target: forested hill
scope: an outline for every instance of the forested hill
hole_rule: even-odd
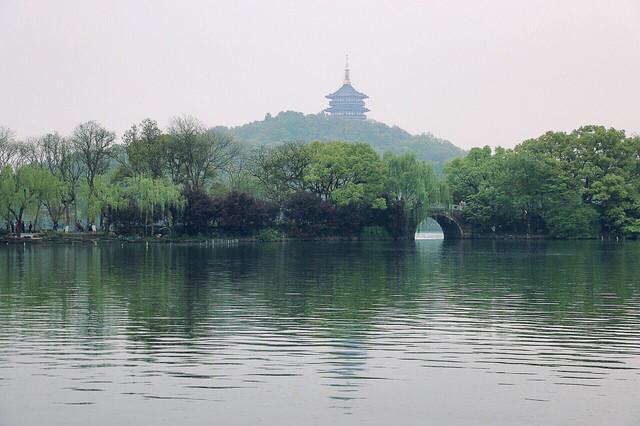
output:
[[[329,116],[325,114],[307,115],[298,112],[289,111],[280,113],[274,117],[268,114],[263,121],[257,121],[240,126],[229,128],[222,127],[215,129],[229,132],[237,139],[248,143],[266,145],[286,141],[323,141],[340,140],[348,142],[366,142],[382,153],[388,151],[396,153],[414,152],[419,159],[433,162],[437,169],[441,171],[443,163],[454,158],[464,156],[465,152],[448,141],[436,137],[430,134],[413,135],[396,126],[392,127],[374,120],[347,120]]]

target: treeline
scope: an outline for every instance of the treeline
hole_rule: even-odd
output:
[[[89,223],[98,225],[102,231],[123,234],[155,235],[159,233],[234,236],[257,236],[265,239],[287,236],[308,238],[338,236],[361,236],[365,233],[412,239],[416,228],[426,217],[430,206],[448,204],[449,197],[445,182],[435,174],[431,166],[409,154],[380,156],[370,145],[339,142],[287,143],[257,148],[238,143],[228,133],[206,128],[201,122],[188,116],[171,119],[168,129],[160,129],[155,121],[147,119],[127,130],[118,142],[115,133],[92,121],[80,124],[67,138],[55,133],[24,141],[17,141],[8,129],[0,127],[0,216],[7,224],[33,221],[35,228],[85,227]]]
[[[624,131],[598,126],[585,126],[570,133],[550,131],[539,138],[525,141],[511,150],[498,148],[493,151],[488,147],[472,149],[464,159],[454,159],[445,168],[446,178],[455,203],[464,202],[463,216],[478,233],[541,234],[559,238],[636,237],[640,234],[640,137],[627,137]]]

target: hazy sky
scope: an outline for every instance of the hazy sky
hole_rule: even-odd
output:
[[[286,109],[315,114],[327,106],[325,95],[337,89],[342,81],[345,53],[349,53],[353,86],[369,95],[370,117],[418,133],[427,131],[465,148],[484,144],[510,146],[548,130],[570,130],[582,124],[598,123],[640,133],[640,0],[594,0],[344,1],[187,1],[0,0],[0,124],[12,128],[20,138],[57,130],[66,135],[81,121],[95,120],[120,133],[134,122],[150,116],[164,126],[172,115],[190,114],[210,125],[239,125]]]

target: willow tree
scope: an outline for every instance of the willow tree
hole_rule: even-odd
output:
[[[105,209],[119,210],[127,206],[127,202],[124,193],[123,188],[119,185],[113,183],[111,177],[106,175],[99,175],[94,178],[93,189],[89,188],[85,181],[80,189],[81,198],[86,202],[86,212],[89,222],[93,222],[99,215],[104,220],[105,218],[103,215]],[[106,220],[102,224],[107,230],[109,226],[108,214]]]
[[[144,218],[145,235],[150,224],[152,235],[154,232],[154,218],[157,212],[164,219],[170,208],[182,208],[184,205],[184,200],[179,186],[174,184],[168,179],[154,179],[140,175],[124,179],[124,195],[129,201],[134,203]]]
[[[393,203],[402,207],[404,213],[403,234],[404,238],[410,238],[414,235],[419,224],[428,217],[430,209],[434,207],[448,207],[450,203],[450,195],[446,184],[443,179],[436,175],[431,165],[423,161],[417,160],[414,154],[406,154],[398,156],[388,153],[383,157],[387,167],[387,191]]]
[[[39,167],[27,166],[20,167],[15,170],[9,166],[5,166],[0,173],[0,211],[6,219],[14,219],[18,222],[23,222],[24,215],[28,212],[37,214],[41,204],[50,198],[55,198],[59,195],[56,191],[61,187],[60,181],[48,171]]]
[[[45,207],[54,226],[54,229],[57,229],[59,223],[68,207],[65,203],[67,193],[68,193],[66,184],[60,177],[49,172],[45,171],[48,176],[49,181],[41,190],[39,202]],[[37,214],[34,223],[34,228],[37,222]]]

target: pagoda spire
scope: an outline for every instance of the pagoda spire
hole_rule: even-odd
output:
[[[348,55],[347,53],[346,58],[345,73],[344,80],[343,84],[351,84],[350,77],[349,63],[348,59]]]

